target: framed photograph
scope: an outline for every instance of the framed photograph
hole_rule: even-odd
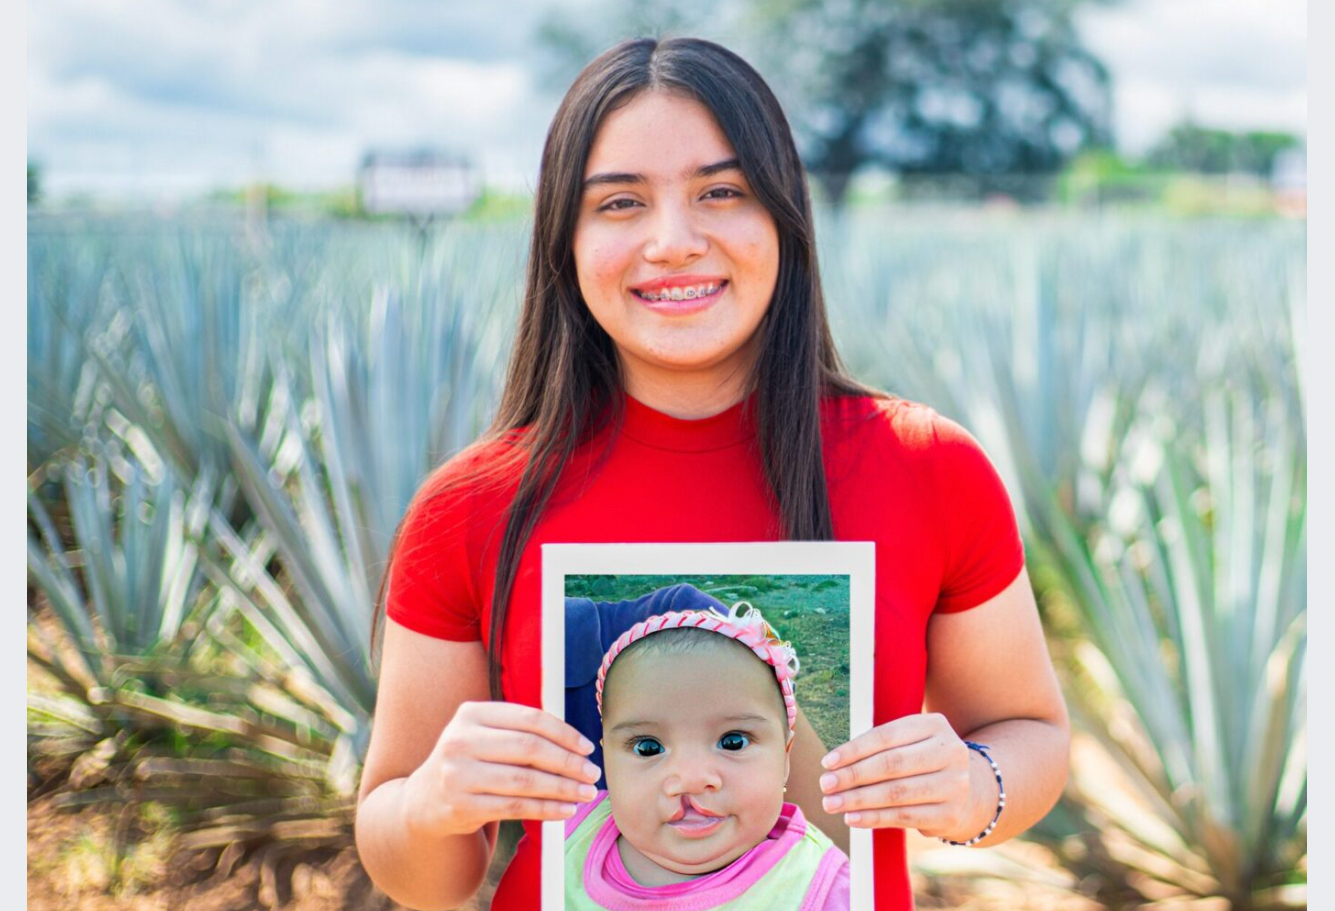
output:
[[[572,820],[543,823],[541,886],[543,911],[601,908],[630,896],[642,899],[687,896],[711,904],[754,895],[757,909],[774,907],[774,897],[801,888],[811,896],[847,885],[851,908],[870,908],[873,898],[871,831],[848,829],[847,854],[787,797],[789,789],[818,794],[818,784],[794,780],[788,757],[805,720],[827,750],[871,728],[874,650],[874,545],[868,541],[662,544],[550,544],[542,546],[542,707],[573,725],[597,745],[591,758],[603,771],[595,800],[580,805]]]

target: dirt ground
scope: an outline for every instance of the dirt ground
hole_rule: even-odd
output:
[[[113,814],[89,811],[74,813],[55,808],[49,799],[43,798],[28,804],[28,910],[35,911],[244,911],[279,908],[290,911],[395,911],[402,908],[373,886],[363,872],[353,849],[331,850],[270,864],[258,851],[241,857],[224,873],[215,856],[172,854],[167,839],[158,837],[117,839],[118,818]],[[485,911],[495,883],[489,883],[465,911]]]
[[[236,859],[229,872],[221,872],[214,857],[172,855],[169,839],[107,812],[86,810],[76,813],[57,809],[45,796],[28,804],[28,907],[29,911],[254,911],[275,908],[291,911],[392,911],[402,908],[369,883],[352,848],[273,863],[257,852]],[[1060,874],[1044,867],[1043,859],[1026,850],[1033,846],[1017,845],[998,855],[997,862],[1015,864],[1021,872],[1006,882],[983,883],[969,878],[913,875],[918,909],[969,911],[1102,911],[1100,906],[1059,887]],[[911,861],[942,850],[940,843],[911,834],[908,847]],[[493,879],[465,911],[486,911],[494,885]]]

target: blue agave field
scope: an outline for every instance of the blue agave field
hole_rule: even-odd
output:
[[[59,215],[29,219],[28,369],[29,767],[68,806],[127,800],[169,807],[183,847],[220,853],[260,844],[292,852],[350,843],[353,798],[375,698],[372,610],[393,532],[420,480],[485,427],[498,394],[521,290],[527,225],[453,223],[422,232],[395,224]],[[1111,907],[1183,907],[1205,898],[1238,910],[1306,906],[1306,571],[1305,224],[1279,220],[1177,220],[1150,215],[854,209],[819,219],[822,272],[834,329],[847,363],[861,380],[934,407],[973,431],[1001,469],[1020,513],[1032,575],[1078,733],[1071,783],[1061,804],[1030,837],[1071,873],[1072,887]]]

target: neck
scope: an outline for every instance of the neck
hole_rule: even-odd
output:
[[[750,391],[751,359],[736,360],[718,369],[684,372],[632,362],[622,357],[622,373],[625,392],[639,402],[667,415],[684,420],[699,420],[717,415],[743,400]]]

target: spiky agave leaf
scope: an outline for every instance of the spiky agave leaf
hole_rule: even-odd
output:
[[[294,680],[292,674],[253,673],[257,665],[245,645],[228,637],[224,612],[209,613],[187,655],[119,656],[106,686],[91,686],[83,698],[30,696],[29,743],[33,754],[70,766],[70,774],[56,803],[72,807],[111,801],[117,803],[151,802],[172,806],[188,846],[205,847],[239,839],[248,845],[276,838],[309,848],[314,842],[298,830],[304,825],[350,836],[356,774],[351,741],[356,722],[311,680]],[[327,843],[347,844],[349,839],[340,835]]]
[[[108,264],[107,239],[88,237],[76,243],[61,230],[30,230],[28,246],[27,353],[27,424],[28,470],[30,475],[63,452],[72,452],[94,421],[93,385],[95,378],[84,347],[84,334],[105,318],[101,295]]]
[[[50,603],[67,639],[83,658],[84,669],[104,685],[111,666],[108,659],[117,655],[152,655],[174,640],[202,585],[193,539],[203,527],[214,480],[202,475],[188,494],[178,486],[169,471],[152,479],[141,465],[110,450],[106,456],[82,452],[65,466],[62,479],[78,552],[78,573],[40,500],[29,492],[29,513],[39,537],[28,534],[29,575]]]
[[[259,533],[239,535],[216,510],[210,518],[204,569],[219,588],[224,609],[209,616],[208,634],[245,667],[243,673],[254,682],[236,716],[250,706],[302,730],[308,747],[323,754],[320,800],[295,809],[282,794],[238,808],[189,835],[196,847],[267,838],[304,839],[317,829],[319,838],[343,837],[350,822],[350,803],[374,698],[368,666],[371,587],[399,514],[442,448],[439,419],[459,410],[470,416],[477,407],[474,384],[431,381],[427,364],[468,377],[475,372],[430,346],[431,341],[476,348],[459,335],[467,325],[458,308],[429,307],[405,319],[400,302],[387,294],[377,298],[370,330],[375,346],[369,358],[358,357],[345,324],[332,318],[315,353],[317,406],[299,414],[294,399],[284,401],[285,435],[277,448],[291,467],[276,472],[262,462],[258,447],[237,432],[233,437],[243,488],[264,524]],[[235,748],[281,755],[281,737],[191,707],[120,695],[121,702],[141,712],[157,713],[188,730],[229,734]],[[364,441],[392,438],[418,457],[405,467],[399,451],[366,450]],[[261,648],[249,648],[228,625],[228,617],[236,617],[261,638]],[[268,573],[272,555],[281,556],[284,576],[296,584],[293,592]],[[167,799],[166,779],[158,775],[151,786],[156,799]],[[181,794],[178,799],[196,807],[200,800]]]
[[[1197,425],[1199,391],[1257,361],[1265,361],[1278,389],[1290,389],[1292,339],[1275,313],[1292,313],[1301,295],[1302,232],[1289,225],[1173,225],[1120,216],[1077,222],[1061,215],[1027,218],[1019,239],[1008,222],[922,220],[893,224],[877,213],[855,214],[822,221],[826,266],[823,271],[834,326],[855,374],[930,405],[965,424],[981,440],[1015,494],[1023,493],[1022,458],[1037,466],[1038,475],[1057,490],[1061,508],[1090,522],[1108,509],[1108,478],[1114,451],[1151,383],[1160,392],[1173,420]],[[1016,497],[1016,506],[1028,531],[1031,496]]]
[[[237,522],[245,521],[235,482],[228,469],[230,456],[225,427],[231,422],[254,430],[269,444],[267,405],[271,398],[272,377],[267,373],[267,348],[284,345],[306,325],[300,320],[274,318],[277,311],[290,318],[291,307],[279,309],[275,284],[259,281],[259,266],[234,233],[197,225],[153,224],[131,233],[108,253],[106,291],[112,306],[112,317],[86,334],[85,350],[101,394],[109,401],[108,422],[142,461],[164,460],[187,485],[206,473],[219,485],[215,495],[219,508]]]
[[[190,492],[180,489],[169,470],[156,477],[112,446],[80,452],[63,467],[63,486],[75,548],[68,552],[41,500],[29,490],[28,577],[49,609],[28,619],[29,664],[45,672],[48,685],[30,692],[29,754],[64,758],[50,770],[56,777],[68,769],[70,787],[87,786],[101,779],[131,745],[126,736],[160,728],[162,722],[126,709],[113,694],[145,688],[137,667],[148,663],[182,667],[179,637],[185,619],[208,610],[192,538],[202,530],[213,483],[203,475]]]
[[[314,336],[310,363],[315,400],[299,412],[294,398],[287,398],[283,453],[291,452],[292,482],[284,483],[253,442],[237,429],[230,435],[240,481],[299,596],[290,597],[241,546],[239,537],[215,515],[213,531],[232,566],[224,571],[236,581],[237,605],[278,653],[299,664],[361,720],[358,750],[364,745],[365,723],[374,705],[370,631],[371,609],[395,527],[422,479],[450,449],[462,447],[476,432],[496,384],[495,366],[477,340],[488,313],[474,312],[438,289],[427,288],[408,305],[400,295],[385,290],[376,294],[361,344],[345,317],[332,312]],[[289,367],[275,365],[281,388],[288,385]]]
[[[1150,477],[1118,472],[1123,491],[1140,510],[1107,523],[1090,543],[1071,533],[1055,537],[1051,555],[1098,651],[1075,652],[1085,672],[1082,686],[1071,688],[1073,707],[1119,766],[1139,800],[1118,799],[1120,791],[1085,785],[1080,798],[1105,822],[1151,852],[1193,853],[1237,908],[1251,907],[1252,892],[1272,885],[1304,854],[1305,768],[1306,454],[1285,403],[1274,397],[1255,408],[1248,393],[1227,389],[1208,396],[1204,434],[1175,435],[1171,426],[1157,420],[1132,444],[1143,461],[1145,448],[1155,451]],[[1148,835],[1135,816],[1147,806],[1173,831],[1172,845]],[[1201,886],[1184,877],[1171,884],[1190,890]]]

